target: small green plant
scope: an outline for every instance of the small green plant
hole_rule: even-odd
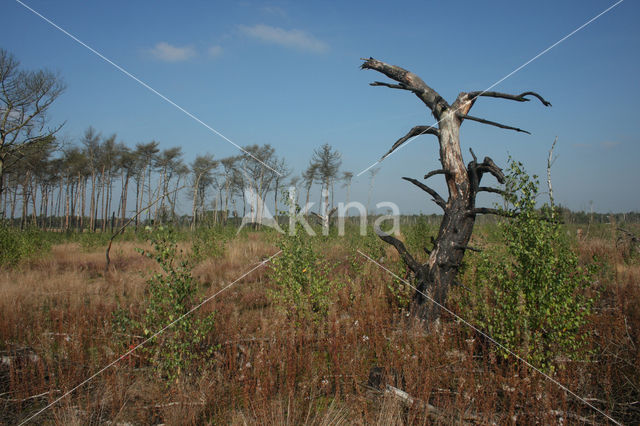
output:
[[[273,259],[270,277],[275,287],[270,293],[271,298],[286,312],[289,317],[299,323],[306,320],[311,320],[317,323],[323,322],[327,317],[332,296],[335,289],[328,277],[329,267],[327,262],[320,260],[313,246],[314,241],[307,235],[303,226],[296,222],[294,233],[288,230],[281,238],[278,245],[282,253]]]
[[[194,233],[192,243],[192,254],[194,260],[199,261],[209,258],[218,258],[223,256],[227,242],[233,237],[234,228],[218,226],[214,226],[210,227],[199,227]]]
[[[149,251],[138,249],[140,253],[156,261],[161,266],[162,271],[153,275],[147,282],[147,301],[140,319],[134,319],[121,310],[117,310],[113,318],[114,326],[118,331],[143,335],[146,339],[165,327],[166,329],[143,346],[142,351],[147,354],[160,373],[170,381],[174,381],[191,369],[195,361],[201,357],[210,355],[215,348],[206,342],[214,327],[214,313],[199,318],[196,311],[187,315],[196,303],[197,285],[191,274],[191,266],[184,260],[178,259],[178,251],[174,236],[170,229],[160,227],[155,230],[147,227],[153,249]]]
[[[499,342],[523,356],[535,365],[548,371],[555,369],[554,362],[559,357],[575,359],[585,355],[588,334],[582,331],[591,311],[593,300],[585,295],[585,289],[590,285],[592,272],[579,266],[576,254],[572,251],[558,222],[553,208],[547,205],[536,210],[536,200],[539,184],[536,176],[528,177],[521,163],[510,160],[510,164],[506,187],[506,213],[514,217],[498,225],[504,247],[484,252],[476,257],[475,280],[472,292],[467,294],[467,302],[477,323]]]

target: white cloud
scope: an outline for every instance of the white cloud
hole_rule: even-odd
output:
[[[185,46],[181,47],[177,46],[173,46],[168,43],[164,42],[158,42],[154,48],[150,50],[151,54],[160,60],[168,62],[176,62],[185,61],[195,56],[196,56],[196,50],[191,46]]]
[[[222,47],[218,45],[215,45],[208,48],[207,52],[210,57],[216,57],[223,53],[223,49]]]
[[[621,143],[617,141],[605,141],[601,143],[601,146],[606,149],[612,149],[620,145]]]
[[[280,17],[286,17],[287,15],[286,11],[283,9],[279,7],[275,6],[265,6],[261,8],[261,11],[265,12],[267,14],[274,15]]]
[[[291,48],[317,53],[325,52],[329,49],[328,45],[303,31],[295,29],[289,30],[277,27],[273,27],[262,24],[258,24],[250,27],[242,25],[238,26],[242,32],[252,37],[260,40],[264,42],[279,45],[284,47]]]
[[[590,148],[592,145],[588,143],[574,143],[571,145],[575,148]]]

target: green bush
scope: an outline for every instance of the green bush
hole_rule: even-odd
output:
[[[207,344],[207,338],[214,329],[214,313],[200,318],[196,312],[186,315],[195,305],[198,287],[191,274],[191,266],[184,260],[178,260],[177,246],[173,233],[170,229],[159,227],[154,231],[148,228],[153,249],[149,251],[139,249],[140,253],[154,260],[162,267],[162,271],[153,275],[147,282],[146,306],[140,318],[132,318],[130,314],[120,309],[114,313],[113,322],[117,331],[133,334],[141,334],[145,337],[149,337],[173,322],[168,328],[145,344],[142,349],[149,357],[160,373],[170,381],[174,381],[191,368],[197,359],[211,354],[215,348]]]
[[[270,279],[276,286],[270,293],[271,298],[298,324],[309,319],[319,324],[326,320],[332,296],[336,288],[332,284],[328,276],[329,266],[327,262],[320,259],[314,249],[314,241],[305,231],[302,225],[296,222],[296,228],[292,235],[288,232],[281,236],[278,246],[282,252],[272,260]]]
[[[590,285],[592,272],[579,266],[577,257],[566,240],[552,207],[545,205],[539,210],[535,207],[539,184],[536,177],[530,178],[523,169],[522,164],[511,160],[507,179],[506,212],[515,217],[500,224],[499,229],[504,245],[476,255],[475,276],[471,291],[467,296],[467,308],[471,310],[476,322],[494,338],[538,367],[550,371],[555,368],[554,361],[559,358],[576,359],[586,355],[587,334],[582,331],[591,311],[593,300],[586,295],[585,289]],[[508,353],[501,351],[506,358]]]
[[[200,227],[193,233],[192,244],[192,254],[194,260],[199,261],[209,258],[218,258],[223,256],[225,248],[225,246],[229,240],[233,238],[235,231],[233,227],[214,226],[210,227]]]
[[[49,252],[51,247],[51,240],[46,233],[36,228],[30,228],[22,230],[0,223],[0,266],[13,266],[17,264],[22,260],[42,255]]]

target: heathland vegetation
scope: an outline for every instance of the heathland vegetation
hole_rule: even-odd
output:
[[[20,423],[111,363],[119,361],[39,415],[36,423],[220,423],[323,423],[343,420],[348,423],[481,422],[605,422],[601,415],[495,345],[452,314],[459,315],[615,419],[631,423],[638,419],[638,355],[640,252],[631,237],[616,230],[620,224],[553,225],[532,240],[526,233],[537,219],[531,217],[518,224],[505,220],[477,225],[472,242],[481,252],[468,254],[460,279],[445,305],[454,314],[444,313],[436,330],[415,319],[408,310],[412,292],[408,271],[396,252],[370,232],[362,237],[353,225],[344,236],[323,236],[316,225],[317,236],[280,234],[269,228],[243,230],[237,235],[235,226],[170,227],[148,226],[126,232],[113,243],[111,267],[105,272],[104,251],[109,233],[67,233],[3,227],[0,291],[2,295],[0,389],[2,423]],[[419,217],[402,226],[402,238],[411,249],[418,249],[438,232],[433,218]],[[638,234],[638,224],[623,224],[629,232]],[[360,254],[359,250],[396,275],[392,275]],[[399,396],[393,388],[406,392],[410,399]],[[528,279],[544,282],[544,291]],[[180,320],[207,298],[207,302]]]

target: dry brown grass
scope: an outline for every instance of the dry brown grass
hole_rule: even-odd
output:
[[[57,424],[99,424],[103,423],[166,424],[432,424],[490,423],[505,424],[556,424],[564,412],[565,423],[580,423],[580,418],[602,425],[604,418],[568,396],[558,387],[513,360],[502,361],[494,356],[489,344],[454,319],[445,317],[437,331],[430,331],[397,307],[386,286],[392,281],[384,271],[351,252],[341,240],[329,240],[321,244],[323,257],[333,262],[332,278],[342,284],[325,325],[294,324],[270,302],[268,267],[256,271],[201,308],[203,312],[216,312],[216,328],[208,343],[217,348],[211,358],[203,358],[198,374],[185,375],[179,382],[167,384],[158,377],[142,354],[131,355],[41,415],[35,422]],[[113,360],[127,348],[111,329],[111,314],[119,302],[135,313],[144,302],[145,280],[156,265],[133,250],[142,244],[123,242],[112,248],[112,268],[105,274],[103,249],[88,252],[73,243],[55,246],[50,256],[0,272],[0,350],[9,362],[0,365],[0,423],[17,423]],[[578,250],[584,263],[598,255],[607,266],[598,275],[602,298],[591,326],[596,333],[592,343],[596,355],[591,362],[567,364],[555,378],[603,409],[627,423],[639,418],[634,402],[640,397],[639,351],[640,309],[640,265],[623,257],[613,240],[599,237],[580,241]],[[253,233],[228,243],[223,257],[205,260],[195,266],[194,275],[202,284],[202,297],[216,292],[277,250],[261,233]],[[372,366],[384,366],[386,383],[406,391],[415,400],[411,405],[366,386]],[[387,265],[399,261],[393,249],[384,255]],[[361,273],[355,273],[352,262],[359,262]]]

